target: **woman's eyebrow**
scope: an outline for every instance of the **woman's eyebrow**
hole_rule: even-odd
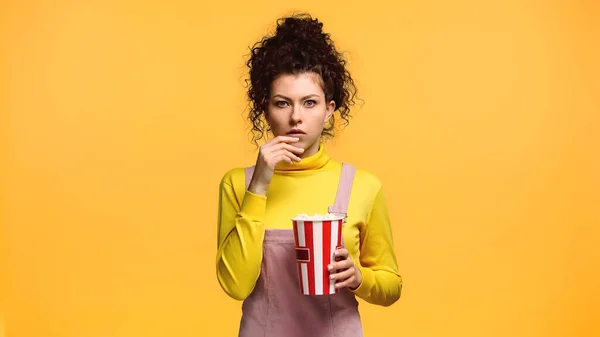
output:
[[[321,96],[317,94],[310,94],[301,98],[301,100],[305,100],[309,98],[315,97],[319,98]],[[280,94],[275,94],[277,95],[273,95],[272,98],[276,98],[277,97],[282,98],[286,100],[292,100],[288,97]]]

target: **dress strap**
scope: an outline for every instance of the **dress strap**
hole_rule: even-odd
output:
[[[345,163],[342,164],[342,169],[338,186],[338,190],[335,199],[334,205],[329,207],[329,213],[341,215],[345,218],[347,215],[347,211],[356,170],[355,167]]]
[[[245,167],[245,185],[246,191],[248,188],[254,173],[255,167],[256,166]]]

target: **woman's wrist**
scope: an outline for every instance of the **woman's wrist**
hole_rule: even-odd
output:
[[[254,194],[262,196],[266,196],[266,193],[268,189],[268,185],[263,184],[252,181],[251,181],[250,185],[249,183],[248,191]]]

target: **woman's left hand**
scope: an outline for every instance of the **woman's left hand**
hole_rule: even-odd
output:
[[[351,289],[355,289],[362,283],[362,275],[358,267],[356,267],[352,258],[348,256],[348,251],[343,248],[335,250],[334,254],[336,262],[328,266],[330,273],[330,279],[336,280],[335,288],[340,289],[346,287]]]

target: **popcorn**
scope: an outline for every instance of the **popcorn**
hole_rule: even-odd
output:
[[[294,219],[299,220],[304,220],[308,221],[317,220],[323,221],[324,220],[336,220],[341,218],[341,216],[334,214],[330,213],[324,214],[319,214],[317,213],[312,216],[310,216],[304,213],[302,213],[297,215]]]

